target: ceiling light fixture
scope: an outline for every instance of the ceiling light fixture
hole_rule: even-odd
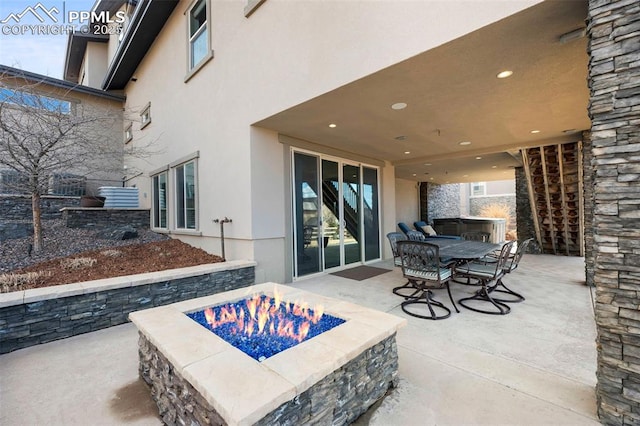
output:
[[[470,176],[466,174],[462,176],[465,178]]]
[[[433,164],[431,163],[426,163],[423,165],[427,166],[431,166]]]
[[[513,75],[513,71],[509,70],[505,70],[500,72],[499,72],[496,77],[500,79],[508,78],[509,77]]]
[[[494,165],[493,164],[492,169],[496,169],[497,167],[498,166]]]
[[[399,102],[391,105],[391,108],[394,110],[401,110],[406,108],[407,106],[407,104],[403,102]]]
[[[337,125],[333,123],[329,124],[330,129],[331,128],[333,128],[337,127]]]
[[[430,180],[434,180],[434,178],[432,177],[430,177]]]
[[[475,157],[476,160],[480,160],[483,158],[480,156]]]
[[[465,146],[471,145],[471,142],[469,141],[463,141],[458,143],[460,144],[458,145]]]
[[[414,177],[418,175],[414,173],[414,174],[411,175],[414,176]]]
[[[410,154],[410,151],[405,151],[404,154]]]
[[[535,134],[540,133],[540,130],[531,130],[530,132],[531,134]]]

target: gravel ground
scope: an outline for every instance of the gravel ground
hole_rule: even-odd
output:
[[[73,254],[91,250],[127,245],[152,242],[170,239],[168,236],[145,229],[138,229],[138,238],[120,241],[96,238],[97,231],[93,230],[67,228],[61,219],[42,220],[44,247],[41,253],[29,256],[28,251],[33,239],[32,237],[8,240],[0,243],[0,274],[51,259],[68,256]]]

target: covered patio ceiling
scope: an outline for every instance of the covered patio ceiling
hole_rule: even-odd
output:
[[[396,178],[442,183],[486,181],[513,178],[513,167],[521,164],[519,148],[580,140],[582,131],[590,127],[587,109],[589,94],[587,83],[587,39],[563,36],[586,27],[587,2],[583,0],[543,2],[507,18],[255,123],[283,134],[340,150],[388,161],[396,166]],[[513,71],[512,77],[498,79],[496,74],[505,70]],[[397,103],[407,103],[406,108],[397,110],[390,107]]]

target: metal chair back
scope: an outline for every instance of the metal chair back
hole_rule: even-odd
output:
[[[505,264],[505,273],[508,273],[516,269],[526,250],[528,246],[533,240],[533,238],[529,238],[520,243],[519,244],[516,252],[514,256],[509,259]]]
[[[394,266],[401,266],[401,262],[400,257],[398,252],[397,243],[400,241],[404,241],[407,239],[405,235],[399,232],[391,232],[386,235],[389,241],[394,259]]]
[[[408,279],[429,283],[431,287],[442,287],[451,277],[451,270],[447,268],[443,268],[440,263],[439,252],[439,246],[422,241],[408,241],[398,241],[398,250],[402,265],[403,276]]]

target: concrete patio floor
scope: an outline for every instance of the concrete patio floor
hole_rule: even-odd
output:
[[[390,290],[404,282],[398,269],[364,281],[358,281],[327,275],[297,281],[292,286],[357,303],[407,318],[408,326],[400,330],[397,337],[399,356],[399,385],[355,423],[359,425],[458,425],[462,424],[507,425],[580,425],[597,424],[595,395],[596,335],[591,292],[584,284],[584,259],[541,255],[526,255],[517,270],[504,280],[507,285],[526,296],[526,302],[512,305],[511,314],[504,316],[485,315],[461,308],[461,312],[441,321],[423,320],[405,315],[398,306],[402,300]],[[17,351],[0,356],[0,424],[41,425],[155,425],[161,423],[148,389],[137,376],[137,332],[132,323]],[[455,301],[473,292],[473,287],[453,284],[452,289]],[[446,290],[435,291],[435,297],[449,305]],[[391,261],[372,265],[392,269]]]

